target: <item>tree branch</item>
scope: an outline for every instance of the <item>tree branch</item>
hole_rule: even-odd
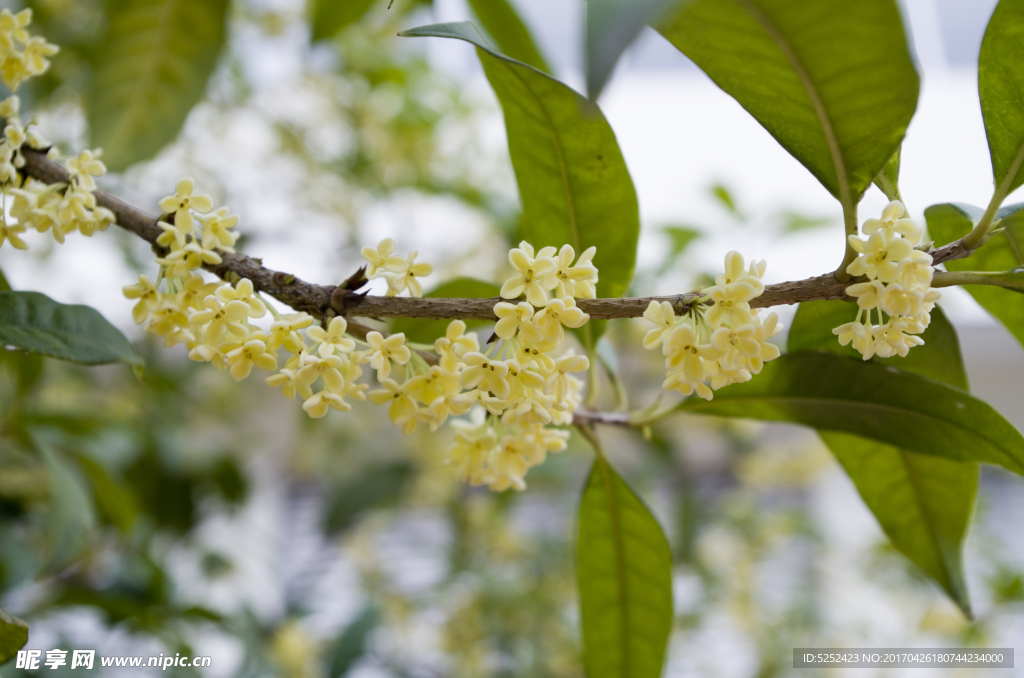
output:
[[[361,296],[333,285],[322,285],[306,282],[292,275],[265,268],[260,260],[243,254],[221,252],[223,263],[206,268],[222,278],[237,276],[251,280],[256,290],[268,295],[296,310],[307,312],[319,318],[330,310],[337,314],[373,318],[495,319],[493,308],[500,298],[449,299]],[[816,277],[766,286],[764,293],[751,302],[751,306],[757,308],[794,304],[804,301],[849,298],[844,294],[848,283],[837,282],[831,272]],[[679,312],[700,297],[696,292],[680,295],[634,298],[578,299],[577,305],[594,319],[607,319],[641,317],[651,301],[669,301]],[[157,218],[98,189],[95,193],[98,205],[111,210],[116,215],[118,225],[147,241],[161,254],[165,251],[155,243],[162,231],[157,225]],[[26,147],[22,149],[26,162],[23,171],[29,176],[47,183],[65,183],[69,179],[66,170],[43,153]],[[931,252],[935,264],[968,256],[971,251],[959,240]]]
[[[334,314],[372,318],[495,319],[492,308],[501,298],[471,299],[416,298],[364,296],[336,285],[322,285],[306,282],[293,275],[271,270],[263,266],[261,260],[238,253],[221,252],[222,264],[204,267],[224,279],[248,278],[257,291],[272,297],[297,311],[304,311],[317,318]],[[838,282],[831,272],[816,277],[766,286],[764,293],[751,302],[751,307],[762,308],[814,300],[849,299],[844,292],[849,283]],[[635,298],[577,299],[577,305],[594,319],[607,319],[641,317],[651,301],[669,301],[680,314],[701,296],[697,292],[670,296]],[[111,210],[116,216],[118,225],[150,243],[161,256],[166,250],[155,242],[163,231],[157,225],[158,217],[149,214],[105,192],[97,190],[95,194],[98,205]],[[50,184],[68,182],[68,173],[61,165],[47,158],[43,152],[24,147],[22,151],[26,161],[21,171],[37,180]],[[584,426],[594,424],[636,426],[627,413],[580,410],[575,413],[574,424]],[[931,252],[935,264],[966,257],[973,251],[959,240]],[[354,335],[364,338],[370,327],[350,320],[349,329]],[[436,355],[422,354],[429,362],[436,363]],[[972,283],[986,284],[982,280],[972,279]],[[951,274],[936,273],[938,279]],[[959,284],[951,278],[945,284]]]

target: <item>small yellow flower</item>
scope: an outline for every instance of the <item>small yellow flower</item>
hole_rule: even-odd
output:
[[[160,294],[150,278],[146,275],[140,273],[137,285],[126,286],[121,289],[126,298],[139,300],[132,310],[132,316],[135,324],[142,324],[146,320],[150,313],[156,309],[160,302]]]
[[[411,297],[422,297],[422,286],[419,279],[428,275],[433,272],[433,266],[428,263],[414,263],[418,253],[414,249],[404,261],[401,270],[386,276],[391,291],[398,293],[408,289]]]
[[[103,162],[99,160],[100,151],[82,150],[78,156],[67,161],[66,165],[70,178],[78,183],[81,188],[87,191],[93,191],[97,187],[93,177],[101,176],[106,173],[106,167]]]
[[[440,357],[440,365],[446,372],[455,372],[459,361],[467,352],[479,351],[479,345],[476,336],[472,334],[465,335],[466,325],[462,320],[454,320],[449,323],[445,336],[435,340],[434,350]]]
[[[248,279],[240,279],[233,288],[229,285],[224,285],[217,289],[216,294],[217,298],[226,303],[234,301],[240,301],[246,304],[249,308],[249,317],[256,318],[262,318],[266,313],[266,307],[263,301],[259,297],[255,295],[253,283]]]
[[[535,323],[542,334],[545,341],[560,341],[563,334],[562,326],[573,328],[579,328],[589,320],[589,316],[577,307],[572,297],[551,299],[546,306],[538,312],[534,318]]]
[[[525,293],[527,301],[536,307],[544,306],[547,302],[547,291],[556,287],[558,279],[553,275],[556,267],[554,259],[549,256],[540,255],[535,257],[533,247],[524,241],[520,243],[519,248],[511,249],[508,260],[517,273],[505,281],[500,291],[500,296],[505,299],[514,299]],[[546,248],[554,254],[553,248]]]
[[[230,230],[239,224],[239,215],[229,214],[228,207],[221,207],[210,214],[197,217],[203,228],[202,243],[204,248],[211,249],[215,246],[228,250],[233,246],[239,234]]]
[[[404,333],[393,334],[385,339],[380,332],[372,331],[367,334],[366,340],[370,348],[364,352],[360,362],[369,362],[370,366],[377,371],[377,379],[382,382],[388,377],[391,368],[390,364],[391,360],[404,365],[411,359],[411,351],[405,344],[405,337]]]
[[[302,407],[311,418],[323,418],[331,407],[337,411],[346,412],[351,410],[351,405],[344,401],[343,396],[330,392],[326,388],[306,399]]]
[[[389,403],[388,415],[393,424],[402,427],[404,433],[408,435],[415,429],[418,408],[412,397],[406,392],[405,385],[401,385],[391,379],[385,379],[380,383],[385,389],[369,392],[370,401],[379,405]]]
[[[331,320],[327,330],[320,327],[310,327],[306,330],[306,334],[309,339],[319,345],[318,352],[322,358],[336,353],[340,354],[352,352],[356,346],[354,340],[345,336],[347,328],[347,321],[340,315]]]
[[[275,388],[280,386],[282,390],[282,394],[289,400],[293,400],[298,393],[305,401],[314,396],[309,386],[298,380],[296,370],[286,368],[281,370],[273,375],[266,377],[265,382],[267,385]]]
[[[846,269],[849,274],[855,276],[865,275],[872,279],[877,279],[885,283],[893,282],[896,278],[899,270],[900,261],[911,255],[913,248],[909,240],[902,238],[888,238],[884,230],[878,230],[871,235],[866,243],[855,235],[848,238],[851,247],[860,254]]]
[[[26,228],[24,225],[16,224],[10,224],[0,223],[0,246],[2,246],[5,240],[9,241],[14,248],[21,250],[26,250],[29,246],[20,238],[21,234],[25,232]]]
[[[249,375],[253,366],[258,367],[263,370],[272,371],[277,369],[277,358],[275,354],[268,351],[264,340],[266,336],[258,332],[254,337],[247,341],[243,345],[228,352],[225,357],[228,364],[231,365],[230,374],[237,381],[244,379]]]
[[[540,341],[540,335],[535,326],[530,323],[534,315],[534,308],[529,302],[522,302],[513,304],[506,302],[500,302],[495,305],[493,310],[498,319],[495,328],[495,334],[504,339],[511,339],[515,336],[517,331],[523,331],[525,341]]]
[[[491,360],[479,352],[466,353],[463,359],[467,367],[460,373],[460,380],[463,388],[477,388],[483,392],[489,392],[499,399],[503,400],[509,396],[510,388],[507,378],[509,367],[505,362],[497,360]]]
[[[393,254],[395,249],[395,241],[391,238],[385,238],[374,248],[366,246],[361,249],[361,256],[368,262],[365,275],[369,279],[375,278],[385,270],[393,272],[403,272],[407,261],[401,257]]]
[[[204,214],[208,213],[213,207],[213,200],[208,195],[193,195],[195,185],[191,177],[180,180],[176,187],[175,195],[161,199],[158,204],[163,214],[174,214],[174,227],[183,234],[191,234],[194,228],[194,221],[191,210]]]

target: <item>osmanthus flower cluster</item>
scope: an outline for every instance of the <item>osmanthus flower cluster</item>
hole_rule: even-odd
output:
[[[336,316],[323,326],[313,326],[314,318],[305,312],[282,314],[261,298],[248,278],[222,284],[207,282],[201,272],[202,266],[222,263],[221,252],[231,252],[239,234],[234,230],[240,220],[225,207],[215,209],[211,197],[196,193],[192,179],[182,179],[173,194],[158,202],[163,216],[158,223],[163,232],[156,241],[166,252],[155,260],[160,267],[156,281],[140,274],[137,284],[123,288],[126,297],[138,300],[132,312],[136,323],[146,324],[146,331],[165,338],[165,346],[184,344],[192,360],[209,362],[239,380],[248,377],[254,368],[274,372],[264,380],[269,386],[280,387],[286,398],[302,397],[304,410],[313,418],[324,417],[329,410],[348,411],[352,407],[346,399],[365,400],[368,386],[357,382],[362,374],[362,364],[369,363],[382,381],[387,380],[393,362],[404,365],[412,355],[401,334],[386,338],[372,331],[362,344],[367,350],[357,351],[357,340],[347,334],[347,320]],[[254,322],[269,316],[269,325]]]
[[[9,9],[2,9],[0,13],[0,81],[13,92],[19,85],[29,78],[44,73],[49,67],[48,57],[57,53],[60,48],[47,42],[43,38],[30,36],[26,29],[31,21],[32,13],[30,9],[25,9],[13,15]]]
[[[644,336],[643,344],[646,349],[653,350],[660,346],[665,357],[666,377],[662,387],[686,395],[696,394],[707,400],[713,399],[713,391],[729,384],[748,381],[762,369],[764,363],[780,356],[779,348],[767,340],[782,330],[775,313],[770,313],[764,321],[751,309],[749,302],[764,292],[762,278],[766,268],[766,261],[752,262],[748,269],[741,255],[733,250],[725,258],[724,273],[717,276],[715,285],[701,291],[701,298],[678,317],[671,303],[652,301],[644,314],[645,318],[657,326]]]
[[[238,219],[224,207],[214,211],[210,197],[195,194],[192,180],[180,181],[174,195],[160,200],[163,233],[158,241],[168,252],[155,260],[161,267],[156,281],[141,274],[137,284],[123,288],[126,296],[137,301],[132,316],[150,332],[165,338],[165,345],[185,344],[193,360],[209,362],[241,381],[255,368],[274,372],[264,380],[290,399],[300,396],[310,417],[324,417],[329,410],[349,411],[349,399],[386,405],[389,419],[408,435],[422,425],[434,431],[448,420],[474,411],[469,419],[455,423],[455,443],[449,459],[462,479],[497,490],[524,489],[527,469],[543,462],[548,452],[564,450],[569,433],[548,426],[569,425],[580,402],[582,382],[571,375],[589,369],[588,358],[561,349],[565,327],[580,328],[589,318],[576,307],[575,295],[593,297],[599,273],[592,263],[593,247],[577,259],[572,247],[534,249],[525,242],[509,253],[516,273],[502,288],[502,297],[513,300],[525,294],[527,301],[497,303],[495,339],[485,353],[461,320],[454,320],[432,347],[407,346],[403,333],[387,336],[373,330],[362,340],[348,334],[346,318],[334,317],[323,326],[316,326],[308,313],[281,314],[260,298],[247,278],[224,284],[206,282],[198,268],[222,261],[218,251],[231,251]],[[415,262],[415,251],[407,259],[393,255],[394,242],[387,238],[375,248],[363,249],[374,275],[384,271],[405,276],[405,288],[418,295],[418,277],[430,272]],[[368,363],[382,388],[368,392],[369,385],[358,381]],[[420,353],[431,348],[438,358],[432,366]],[[268,328],[255,323],[269,313],[273,317]]]
[[[846,269],[850,275],[867,279],[847,287],[846,294],[856,298],[859,308],[856,319],[832,330],[843,346],[850,344],[867,360],[876,355],[881,357],[906,356],[911,347],[925,343],[919,336],[930,324],[930,314],[941,294],[930,286],[934,273],[932,256],[915,248],[923,237],[923,228],[907,216],[906,209],[900,201],[892,201],[884,208],[881,219],[867,219],[862,226],[866,240],[852,234],[848,239],[851,247],[860,254]]]
[[[446,337],[438,340],[434,348],[441,356],[440,373],[458,375],[459,386],[470,390],[452,397],[453,404],[464,412],[474,406],[470,419],[454,422],[455,442],[448,459],[462,479],[474,485],[487,484],[492,490],[524,489],[527,470],[545,461],[547,453],[564,450],[569,432],[551,426],[568,425],[581,401],[582,381],[572,375],[589,369],[588,358],[563,348],[564,327],[579,328],[590,318],[576,306],[575,298],[594,298],[598,271],[591,261],[597,249],[590,247],[577,258],[572,246],[546,247],[538,251],[524,241],[509,252],[509,262],[516,271],[501,287],[500,296],[507,301],[496,303],[494,341],[486,352],[481,352],[474,341],[464,342],[462,321],[452,322]]]
[[[51,233],[56,242],[63,243],[66,235],[76,230],[87,236],[105,228],[116,219],[110,211],[97,206],[93,192],[96,187],[94,177],[102,175],[107,170],[99,159],[100,151],[84,151],[78,156],[67,160],[66,167],[70,176],[68,183],[47,184],[22,176],[25,160],[21,150],[24,145],[37,150],[47,149],[51,145],[33,129],[37,123],[34,117],[24,124],[20,118],[20,99],[12,94],[0,103],[0,115],[4,120],[3,138],[0,142],[0,194],[7,209],[0,210],[0,246],[7,242],[17,249],[27,249],[28,245],[22,237],[28,228]],[[33,37],[26,31],[31,19],[31,11],[27,9],[15,14],[4,8],[0,13],[0,81],[13,91],[26,79],[44,73],[50,67],[47,58],[57,52],[58,48],[39,37]],[[60,158],[55,148],[49,148],[48,157],[53,160]]]

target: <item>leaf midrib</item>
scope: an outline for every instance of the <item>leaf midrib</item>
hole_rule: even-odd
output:
[[[913,458],[908,450],[898,448],[901,460],[906,469],[910,485],[914,494],[915,500],[928,534],[938,555],[939,563],[951,588],[957,588],[954,584],[954,574],[951,570],[947,561],[945,551],[942,546],[942,542],[936,530],[934,523],[934,518],[925,502],[920,482],[913,464]]]
[[[740,4],[758,21],[779,47],[796,73],[807,94],[824,133],[833,162],[840,194],[839,199],[844,207],[853,207],[852,199],[845,164],[839,144],[826,110],[815,85],[803,67],[789,43],[779,30],[764,13],[749,0],[735,0]]]
[[[568,212],[569,223],[572,234],[574,248],[581,251],[582,245],[580,239],[571,181],[564,155],[564,150],[554,124],[543,102],[518,73],[516,64],[506,61],[506,67],[529,94],[542,113],[552,140],[555,150]]]
[[[606,461],[602,455],[598,455],[597,462],[600,468],[611,519],[613,540],[616,556],[616,573],[620,596],[619,612],[621,629],[620,651],[622,656],[622,676],[629,676],[629,627],[628,600],[628,580],[625,573],[626,568],[624,542],[615,491],[615,487]]]
[[[949,419],[944,419],[936,415],[906,408],[901,408],[894,405],[882,405],[859,400],[847,400],[831,397],[809,396],[770,396],[760,395],[732,397],[718,401],[728,403],[751,402],[782,403],[794,402],[795,403],[810,402],[841,405],[845,407],[855,406],[863,409],[904,413],[908,413],[912,415],[941,422],[979,438],[987,442],[999,451],[1019,468],[1024,468],[999,444],[976,430],[968,428],[961,424]],[[703,414],[718,415],[713,411],[709,411],[715,406],[711,405],[702,410],[701,406],[695,407],[684,407],[688,399],[679,404],[680,410]],[[818,427],[824,430],[843,430]]]

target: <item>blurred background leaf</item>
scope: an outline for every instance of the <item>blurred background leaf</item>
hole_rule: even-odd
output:
[[[620,57],[646,25],[656,23],[671,9],[681,4],[680,0],[589,0],[586,6],[586,51],[587,93],[591,100],[596,101],[610,78]]]
[[[374,4],[374,0],[308,0],[311,18],[312,39],[316,41],[332,37],[346,27],[360,19],[370,8]]]
[[[90,146],[104,148],[103,160],[112,171],[120,171],[140,161],[151,158],[177,136],[189,112],[201,100],[223,44],[228,0],[112,0],[107,30],[100,42],[102,48],[95,51],[94,75],[84,103],[90,129]]]
[[[11,617],[0,610],[0,664],[6,663],[15,657],[17,652],[24,646],[28,639],[28,627],[22,620]]]

